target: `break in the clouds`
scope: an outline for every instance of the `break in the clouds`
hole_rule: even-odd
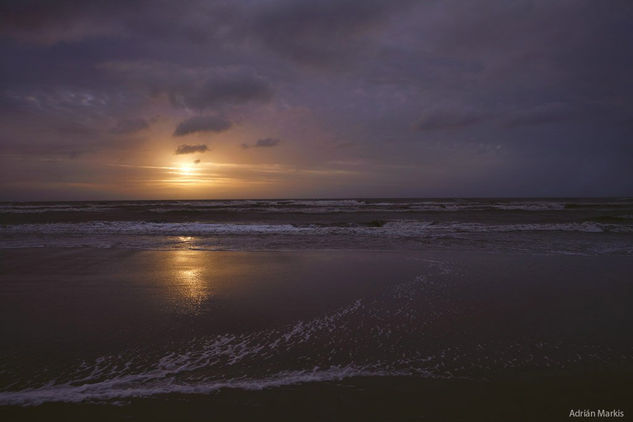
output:
[[[212,132],[219,133],[228,130],[231,126],[231,122],[218,116],[195,116],[180,123],[174,131],[173,136],[183,136],[198,132]]]
[[[247,144],[245,143],[241,145],[243,149],[254,148],[264,148],[277,146],[280,142],[280,139],[274,138],[261,138],[263,139],[259,139],[253,144]]]
[[[324,0],[316,2],[283,0],[204,0],[162,1],[30,0],[26,2],[0,2],[0,47],[4,60],[0,68],[0,199],[119,197],[119,181],[128,179],[121,169],[139,166],[137,193],[153,197],[179,195],[176,182],[152,191],[151,182],[166,179],[150,169],[173,168],[183,157],[174,156],[174,136],[193,145],[213,136],[214,178],[232,186],[223,192],[256,196],[472,196],[633,195],[633,2],[626,0],[480,0],[381,1],[377,0]],[[236,179],[228,168],[271,168],[265,180]],[[276,139],[293,139],[273,154],[243,153],[238,146],[263,149],[277,145]],[[212,185],[194,191],[202,196],[221,195]],[[292,176],[300,171],[312,175],[309,183]],[[256,139],[263,134],[274,134],[275,138]]]
[[[177,148],[174,154],[178,155],[198,153],[203,153],[209,150],[209,148],[204,144],[188,145],[190,144],[182,144],[177,147]]]

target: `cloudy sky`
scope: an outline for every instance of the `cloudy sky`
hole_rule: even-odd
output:
[[[0,2],[0,200],[320,197],[453,196],[558,196],[633,195],[633,2],[629,0],[465,0],[391,1],[363,0],[255,0],[233,1],[193,0],[168,1],[154,0],[26,0]]]

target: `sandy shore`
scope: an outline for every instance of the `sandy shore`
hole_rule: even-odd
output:
[[[415,421],[419,420],[546,421],[567,420],[571,409],[621,409],[627,417],[633,412],[630,402],[630,390],[633,380],[633,372],[586,372],[573,374],[552,374],[506,380],[484,381],[460,380],[433,380],[407,377],[375,378],[353,378],[338,382],[315,383],[275,388],[260,391],[222,390],[210,395],[162,396],[144,399],[135,399],[123,405],[49,403],[34,407],[0,407],[0,415],[5,420],[125,421],[130,420],[165,421],[181,420],[200,421],[214,420],[221,421],[304,421]]]
[[[571,409],[620,409],[631,415],[627,393],[633,384],[632,287],[630,281],[633,265],[629,257],[544,256],[456,251],[396,252],[344,251],[276,252],[136,251],[115,249],[24,249],[2,251],[0,283],[3,346],[0,397],[0,416],[5,420],[209,420],[295,420],[566,420]],[[239,381],[248,388],[221,388],[223,380]]]

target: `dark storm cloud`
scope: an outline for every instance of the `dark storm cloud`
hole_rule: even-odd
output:
[[[633,3],[626,1],[603,2],[592,0],[566,0],[548,3],[531,1],[502,2],[487,0],[475,3],[461,3],[461,8],[454,7],[447,10],[453,20],[452,26],[447,28],[451,21],[447,19],[438,20],[433,31],[435,51],[465,60],[481,62],[483,68],[473,87],[483,84],[493,90],[486,95],[480,92],[481,97],[503,94],[501,99],[516,102],[586,101],[586,97],[605,99],[623,88],[630,91],[630,84],[624,83],[626,69],[633,65],[633,45],[623,41],[631,36],[630,24],[633,17]],[[457,3],[449,2],[447,8]]]
[[[0,23],[1,33],[23,41],[49,43],[77,40],[90,35],[104,35],[113,33],[117,28],[111,21],[122,14],[127,14],[142,2],[131,0],[114,0],[106,2],[94,0],[58,0],[54,1],[42,0],[31,0],[15,1],[7,0],[0,2]]]
[[[465,129],[484,123],[491,123],[498,127],[511,128],[525,126],[535,126],[547,124],[553,124],[575,119],[591,119],[600,114],[600,108],[594,107],[574,105],[567,103],[555,102],[507,111],[502,109],[477,111],[473,109],[451,109],[432,111],[425,114],[423,118],[414,124],[415,128],[421,131],[435,131]]]
[[[479,112],[473,111],[461,111],[444,110],[440,111],[433,111],[422,118],[415,126],[419,131],[431,131],[453,129],[460,129],[475,125],[485,120],[488,116]]]
[[[237,76],[228,76],[230,77],[211,78],[204,83],[200,88],[183,94],[181,98],[175,101],[182,101],[183,104],[198,109],[204,109],[223,104],[227,104],[244,103],[253,101],[258,102],[267,102],[272,96],[272,90],[266,82],[257,78]]]
[[[114,133],[121,134],[125,134],[137,132],[148,128],[150,126],[145,119],[139,118],[133,119],[124,119],[119,121],[116,126],[112,131]]]
[[[201,132],[214,132],[219,133],[227,130],[231,127],[232,123],[227,120],[217,116],[195,116],[180,123],[177,127],[172,136],[184,136],[192,133]]]
[[[255,147],[271,147],[275,146],[279,144],[280,140],[275,138],[263,138],[265,139],[260,139],[255,143]]]
[[[118,62],[105,63],[100,65],[101,69],[114,75],[134,87],[140,87],[145,89],[152,95],[167,94],[172,105],[202,110],[212,108],[218,108],[229,105],[238,105],[252,102],[257,103],[269,102],[273,95],[273,90],[268,81],[255,73],[252,69],[239,66],[189,67],[161,62]]]
[[[178,146],[174,154],[179,155],[197,153],[203,153],[209,150],[209,148],[204,144],[191,145],[187,144],[183,144]]]
[[[581,116],[581,110],[576,109],[568,104],[562,103],[548,103],[532,108],[511,113],[506,117],[503,123],[506,127],[528,126],[560,122],[576,118]]]
[[[346,61],[368,45],[367,35],[386,21],[393,12],[401,10],[412,1],[395,0],[387,2],[378,0],[357,1],[353,0],[326,0],[315,2],[283,1],[270,2],[259,11],[254,18],[252,29],[255,38],[262,41],[276,52],[297,62],[322,67],[337,62]]]
[[[94,0],[34,0],[14,1],[9,0],[0,2],[0,33],[25,43],[51,45],[56,43],[69,42],[74,43],[96,38],[129,39],[139,37],[150,37],[155,40],[177,40],[190,43],[203,43],[215,39],[221,26],[240,18],[235,14],[241,6],[220,0],[183,0],[176,2],[169,0],[112,0],[108,1]]]
[[[263,139],[259,139],[253,144],[243,144],[241,145],[243,149],[254,148],[262,148],[273,147],[277,146],[280,142],[280,139],[274,138],[261,138]]]

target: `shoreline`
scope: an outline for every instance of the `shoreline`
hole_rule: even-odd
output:
[[[65,419],[70,420],[172,420],[184,415],[188,420],[205,420],[211,412],[220,420],[284,419],[327,420],[369,419],[520,420],[523,414],[542,420],[567,418],[571,409],[611,409],[626,406],[628,386],[633,383],[633,343],[627,334],[633,315],[628,306],[633,295],[627,275],[633,270],[633,263],[625,256],[556,256],[528,253],[454,250],[382,251],[357,250],[231,251],[158,251],[129,249],[37,248],[3,250],[0,277],[2,337],[10,340],[3,349],[2,391],[20,393],[52,383],[50,391],[68,384],[71,399],[81,403],[46,403],[36,406],[0,406],[0,415],[9,420]],[[361,368],[374,364],[375,376],[328,369]],[[232,380],[252,381],[251,390],[220,387]],[[306,375],[281,381],[274,376],[295,373]],[[187,394],[197,390],[212,391],[205,395]],[[323,402],[331,413],[318,413]],[[133,399],[134,391],[148,396]],[[108,403],[97,403],[105,393]]]
[[[333,420],[434,420],[515,420],[519,421],[546,420],[564,420],[572,409],[621,409],[627,417],[633,410],[629,402],[628,388],[633,380],[633,373],[588,372],[583,374],[550,374],[489,381],[456,379],[452,380],[411,377],[356,377],[339,380],[280,386],[253,391],[224,388],[209,394],[176,394],[160,395],[148,398],[117,401],[113,404],[83,403],[48,403],[37,406],[0,406],[0,416],[7,420],[93,420],[97,421],[130,420],[208,420],[211,414],[214,420],[306,420],[310,421]]]

